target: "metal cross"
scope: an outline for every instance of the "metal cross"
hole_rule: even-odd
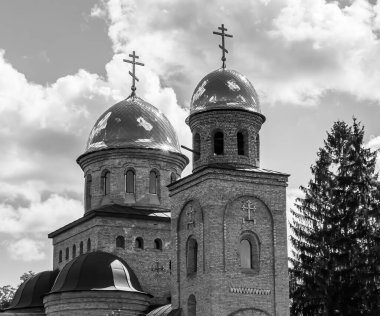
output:
[[[228,51],[225,47],[225,37],[230,37],[232,38],[233,36],[224,32],[228,30],[224,27],[224,24],[222,24],[221,27],[218,27],[219,30],[221,30],[221,32],[214,31],[213,34],[220,35],[222,38],[222,45],[219,45],[219,46],[222,50],[222,57],[221,59],[223,63],[222,66],[224,68],[226,68],[225,62],[226,60],[225,53],[228,53]]]
[[[243,211],[247,211],[248,216],[247,220],[249,221],[253,221],[255,220],[251,218],[251,211],[255,212],[256,208],[256,206],[249,200],[247,200],[245,204],[243,201],[242,209]]]
[[[135,96],[136,87],[135,85],[135,81],[139,81],[135,74],[135,65],[145,66],[143,65],[145,64],[135,61],[140,57],[136,55],[135,56],[135,51],[133,51],[133,54],[129,54],[129,57],[132,57],[132,62],[131,60],[123,59],[124,62],[131,63],[132,65],[132,73],[130,70],[129,73],[132,77],[132,85],[131,89],[132,91],[131,96]]]

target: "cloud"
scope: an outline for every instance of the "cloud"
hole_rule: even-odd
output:
[[[46,255],[43,250],[44,244],[43,242],[38,241],[26,238],[21,239],[16,241],[8,244],[6,248],[11,258],[15,260],[20,260],[28,262],[40,260],[45,259]]]

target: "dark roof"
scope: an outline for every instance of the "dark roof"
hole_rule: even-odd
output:
[[[148,313],[147,316],[180,316],[181,314],[181,309],[177,309],[173,310],[171,304],[169,304],[157,308]]]
[[[99,251],[94,251],[79,256],[66,264],[60,272],[51,290],[51,293],[58,292],[84,291],[99,290],[108,290],[134,292],[143,292],[137,277],[133,271],[124,260],[113,254]]]
[[[190,111],[190,115],[201,112],[218,109],[239,109],[257,113],[261,113],[259,99],[257,94],[252,84],[246,77],[234,70],[221,68],[206,75],[198,84],[192,96]]]
[[[123,205],[115,204],[111,204],[109,205],[105,205],[95,209],[89,211],[82,217],[60,228],[53,232],[48,235],[49,238],[53,238],[59,234],[78,225],[91,219],[97,217],[105,217],[126,218],[148,220],[163,222],[170,222],[170,212],[166,211],[152,210],[136,208]]]
[[[128,147],[158,149],[176,153],[180,153],[180,148],[177,136],[171,124],[162,112],[152,105],[137,97],[130,97],[114,105],[102,114],[96,122],[89,136],[85,153],[111,148],[130,148]]]
[[[16,312],[21,309],[44,309],[43,300],[43,296],[50,291],[57,276],[58,270],[53,271],[47,271],[41,272],[35,275],[24,282],[20,286],[16,292],[12,301],[10,305],[6,310],[9,312]]]

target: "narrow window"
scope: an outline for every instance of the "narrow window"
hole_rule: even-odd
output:
[[[186,250],[187,256],[187,275],[191,275],[197,272],[197,254],[198,246],[197,242],[193,237],[189,237],[188,241],[187,242],[187,252]]]
[[[241,268],[250,269],[252,268],[252,260],[251,262],[252,256],[252,251],[251,244],[247,239],[243,239],[240,243],[240,262]]]
[[[106,170],[104,170],[101,178],[102,182],[102,190],[104,195],[109,195],[110,191],[110,171]]]
[[[85,192],[85,204],[86,210],[89,210],[91,207],[91,197],[92,181],[92,177],[89,173],[86,177]]]
[[[224,153],[224,136],[222,132],[219,131],[214,134],[214,154],[217,155],[223,155]]]
[[[62,250],[60,250],[59,253],[59,263],[63,262],[62,261]]]
[[[72,250],[72,258],[75,258],[76,256],[76,245],[73,245]]]
[[[87,243],[87,252],[91,251],[91,242],[90,238],[88,238]]]
[[[69,260],[69,248],[68,247],[66,248],[65,259],[68,260]]]
[[[80,249],[79,250],[80,254],[83,254],[83,241],[81,241],[80,244]]]
[[[237,135],[237,145],[238,155],[246,155],[248,150],[247,145],[246,134],[243,132],[238,132]]]
[[[142,238],[141,237],[137,237],[135,241],[135,248],[140,249],[144,249],[144,242]]]
[[[196,300],[194,295],[192,294],[191,294],[188,299],[188,316],[196,316]]]
[[[122,236],[118,236],[116,239],[116,247],[119,248],[125,249],[125,238]]]
[[[126,192],[129,193],[134,193],[135,191],[135,172],[132,170],[128,170],[125,175],[125,180]]]
[[[155,239],[154,242],[154,249],[161,250],[162,250],[162,240],[160,239]]]
[[[256,159],[260,159],[260,137],[258,133],[256,136]]]
[[[158,173],[156,171],[152,170],[150,173],[149,182],[149,193],[153,194],[157,194],[158,190]]]
[[[193,151],[194,149],[193,156],[193,160],[196,161],[200,159],[200,151],[201,149],[200,142],[201,144],[200,135],[199,133],[196,133],[193,138]]]
[[[171,173],[170,182],[171,184],[175,182],[176,180],[177,182],[177,177],[175,173],[173,172]]]

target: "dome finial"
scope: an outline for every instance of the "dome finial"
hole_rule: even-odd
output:
[[[222,67],[225,68],[226,68],[225,62],[226,60],[225,53],[228,53],[228,51],[225,47],[225,37],[230,37],[232,38],[233,36],[224,32],[227,31],[227,28],[224,27],[224,24],[221,24],[221,27],[218,27],[219,30],[221,30],[221,32],[214,31],[213,34],[220,35],[222,38],[222,45],[219,45],[219,46],[222,50],[222,59],[221,57],[222,63]]]
[[[135,83],[135,81],[139,81],[135,74],[135,65],[145,66],[143,65],[145,64],[135,61],[140,57],[136,55],[135,56],[135,51],[133,51],[133,54],[129,54],[129,57],[132,57],[132,61],[125,59],[123,59],[124,62],[131,63],[132,65],[132,73],[130,70],[129,73],[132,77],[132,86],[131,88],[132,92],[130,96],[130,97],[134,97],[135,95],[136,88]]]

